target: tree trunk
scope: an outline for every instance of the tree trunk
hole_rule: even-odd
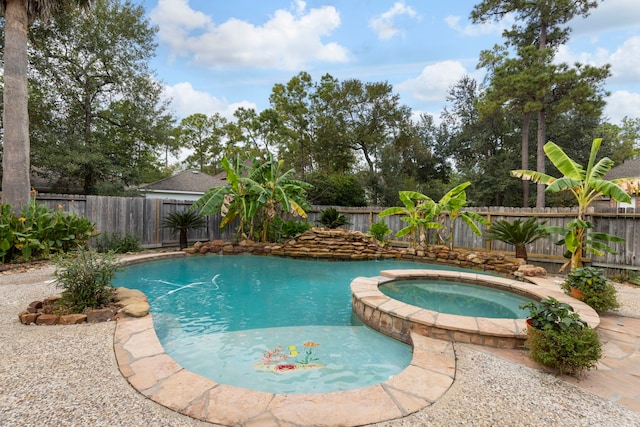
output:
[[[522,243],[519,243],[515,245],[515,257],[517,258],[521,258],[525,260],[525,262],[528,261],[528,256],[526,248],[526,245]]]
[[[545,172],[545,155],[544,148],[546,135],[545,120],[545,110],[543,109],[538,112],[537,142],[537,172],[544,174]],[[545,185],[541,183],[537,183],[536,208],[540,209],[545,207]]]
[[[28,64],[27,42],[28,20],[25,0],[6,0],[5,12],[4,84],[3,113],[4,136],[3,159],[2,196],[2,202],[12,204],[14,213],[19,213],[22,207],[29,204],[30,188],[30,152],[28,106],[28,82],[27,78]]]
[[[529,161],[528,157],[529,153],[529,132],[530,126],[531,112],[526,112],[524,118],[522,129],[521,163],[521,167],[524,171],[529,169]],[[523,202],[522,207],[529,208],[530,186],[530,182],[527,180],[522,180]]]
[[[181,250],[187,248],[188,244],[187,234],[187,230],[186,228],[182,228],[180,229],[179,238],[179,245]]]
[[[541,109],[538,113],[537,136],[537,172],[541,173],[545,173],[545,155],[543,147],[546,142],[545,116],[546,117],[544,105],[544,97],[543,100],[543,105]],[[540,183],[537,184],[536,204],[536,208],[540,209],[545,207],[545,185]],[[543,20],[540,27],[539,42],[539,51],[546,49],[547,35],[547,23]]]

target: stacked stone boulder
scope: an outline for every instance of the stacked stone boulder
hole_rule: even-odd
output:
[[[421,249],[398,247],[388,244],[382,244],[372,237],[360,232],[340,229],[313,228],[300,235],[280,244],[262,244],[246,240],[234,243],[221,240],[196,243],[193,248],[187,248],[186,253],[197,254],[216,253],[227,254],[251,253],[261,255],[272,255],[285,257],[300,258],[346,260],[367,260],[396,259],[447,265],[486,271],[512,276],[525,261],[497,253],[488,253],[434,245]]]
[[[147,298],[140,290],[133,290],[121,287],[116,289],[113,306],[88,310],[84,313],[80,314],[66,314],[62,315],[56,314],[56,302],[62,297],[58,296],[52,296],[40,301],[34,301],[22,312],[18,315],[20,322],[26,325],[46,325],[92,323],[115,320],[120,316],[141,317],[146,316],[149,312],[149,306]]]

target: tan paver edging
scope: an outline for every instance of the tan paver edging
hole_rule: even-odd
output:
[[[521,348],[526,340],[526,319],[503,319],[462,316],[440,313],[404,303],[386,296],[378,289],[379,285],[393,281],[426,279],[456,281],[501,289],[539,300],[548,296],[552,296],[560,301],[569,303],[575,310],[592,328],[596,328],[600,321],[598,314],[586,304],[560,292],[530,283],[476,273],[421,269],[391,270],[381,271],[381,276],[367,278],[361,277],[354,279],[351,284],[353,310],[365,324],[387,335],[404,342],[410,342],[413,333],[428,337],[455,342],[471,343],[500,348]]]
[[[276,394],[254,391],[217,383],[211,380],[186,370],[166,354],[156,335],[153,325],[152,315],[141,318],[123,318],[118,320],[114,338],[114,349],[120,371],[133,387],[145,396],[166,407],[191,417],[216,424],[249,426],[254,425],[274,425],[355,426],[401,418],[431,405],[447,391],[454,381],[456,365],[453,343],[436,340],[411,333],[409,341],[413,346],[412,364],[399,374],[381,384],[353,390],[318,394]]]

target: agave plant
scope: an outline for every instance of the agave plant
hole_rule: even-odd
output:
[[[187,210],[183,211],[179,211],[173,212],[165,216],[161,224],[161,227],[171,229],[172,234],[179,230],[179,244],[181,250],[186,248],[188,243],[187,232],[192,229],[202,228],[206,226],[206,221],[201,215],[191,210]]]
[[[548,236],[549,232],[545,227],[546,221],[538,223],[536,217],[531,217],[524,221],[517,219],[512,222],[504,220],[499,220],[492,224],[487,235],[488,240],[498,240],[511,245],[515,245],[515,254],[516,258],[521,258],[527,261],[528,257],[526,245],[532,243],[540,238]]]

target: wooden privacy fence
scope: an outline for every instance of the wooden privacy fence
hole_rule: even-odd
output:
[[[57,208],[60,204],[64,210],[81,215],[96,223],[99,233],[125,232],[136,236],[144,247],[177,246],[178,234],[172,235],[170,231],[161,227],[162,220],[168,213],[188,209],[193,202],[188,201],[101,196],[39,194],[38,201],[50,208]],[[615,244],[616,253],[601,257],[586,255],[594,265],[613,268],[638,270],[640,263],[640,213],[619,212],[615,210],[591,212],[588,219],[594,223],[596,231],[615,235],[626,239],[625,243]],[[575,208],[548,208],[541,210],[530,208],[489,207],[485,208],[468,208],[486,217],[489,221],[523,219],[533,216],[549,225],[564,226],[576,216]],[[394,233],[407,225],[397,215],[378,219],[377,214],[386,208],[380,207],[352,208],[345,207],[335,207],[339,212],[347,216],[349,223],[345,228],[367,233],[372,223],[383,219]],[[488,241],[484,236],[487,227],[482,226],[483,236],[475,236],[461,220],[457,220],[454,229],[454,246],[476,250],[513,252],[514,248],[499,241]],[[219,215],[207,216],[207,228],[189,231],[190,242],[218,239],[231,240],[235,238],[235,224],[228,225],[223,231],[219,227],[221,219]],[[537,241],[527,247],[530,259],[561,263],[564,248],[554,244],[559,236],[552,236]],[[314,225],[320,218],[321,212],[329,206],[314,206],[309,210],[307,220]],[[430,244],[435,242],[435,230],[427,230],[427,240]],[[406,243],[407,239],[398,240]]]

